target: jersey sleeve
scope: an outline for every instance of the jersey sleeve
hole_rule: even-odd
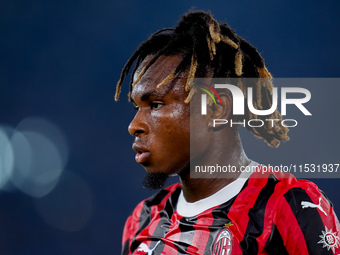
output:
[[[126,255],[131,254],[130,249],[131,243],[133,238],[136,234],[139,229],[139,221],[141,212],[143,208],[144,201],[141,201],[136,207],[133,212],[128,218],[125,223],[122,239],[122,255]]]
[[[270,241],[265,249],[271,254],[340,254],[339,224],[333,208],[332,204],[322,192],[318,189],[316,185],[310,182],[307,182],[299,187],[292,188],[287,191],[280,200],[273,221],[273,226]]]

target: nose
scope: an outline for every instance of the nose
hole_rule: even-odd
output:
[[[148,129],[148,128],[145,117],[142,113],[140,109],[136,114],[134,118],[129,125],[128,129],[129,133],[133,136],[139,136],[142,134],[143,134],[147,133]]]

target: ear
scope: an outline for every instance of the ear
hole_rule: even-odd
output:
[[[213,120],[216,119],[224,119],[229,121],[232,117],[232,98],[230,93],[224,92],[220,92],[219,95],[221,99],[221,103],[218,99],[216,102],[218,104],[212,104],[207,110],[207,115],[208,115],[210,119],[209,123],[209,127],[215,128],[213,126]]]

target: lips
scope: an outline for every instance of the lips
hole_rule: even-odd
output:
[[[150,155],[150,153],[147,149],[147,148],[142,145],[137,143],[133,143],[132,148],[137,154],[136,153],[135,159],[137,163],[142,164],[147,162]]]

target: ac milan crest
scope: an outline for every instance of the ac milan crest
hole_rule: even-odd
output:
[[[232,250],[232,234],[230,230],[226,228],[222,230],[218,233],[218,234],[214,244],[213,249],[212,255],[230,255]]]

